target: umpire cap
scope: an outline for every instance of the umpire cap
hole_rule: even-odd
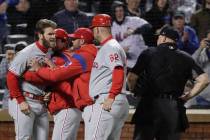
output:
[[[159,35],[165,36],[175,41],[175,42],[179,40],[179,34],[177,30],[172,27],[168,26],[166,26],[160,31]]]

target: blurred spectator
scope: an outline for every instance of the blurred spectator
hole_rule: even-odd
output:
[[[172,11],[177,11],[178,6],[179,7],[183,0],[170,0],[169,2],[169,6]]]
[[[7,25],[7,18],[6,11],[8,6],[12,6],[16,5],[19,1],[20,0],[0,0],[0,53],[3,53],[3,47],[2,47],[6,41],[6,39],[5,41],[7,34],[8,36],[8,29],[6,23]]]
[[[9,108],[8,107],[8,103],[9,95],[8,90],[6,84],[6,76],[8,69],[9,66],[11,62],[15,56],[16,53],[20,51],[28,45],[26,42],[22,41],[19,42],[15,44],[7,44],[5,45],[6,51],[6,57],[2,59],[1,63],[0,64],[0,77],[2,86],[5,90],[3,98],[3,104],[2,108],[5,109]]]
[[[19,52],[20,51],[26,47],[27,46],[29,45],[24,41],[18,41],[20,42],[16,43],[15,48],[15,53]]]
[[[209,25],[210,21],[210,0],[204,0],[203,2],[203,6],[201,10],[197,11],[196,13],[192,15],[191,19],[191,23],[190,23],[192,26],[196,31],[198,35],[200,41],[203,38],[205,38],[205,35],[206,31],[210,29],[210,23]]]
[[[15,53],[14,46],[15,48],[14,44],[9,44],[11,45],[5,45],[6,51],[6,57],[2,59],[0,66],[0,79],[5,78],[6,78],[6,74],[9,62],[11,62],[14,56]]]
[[[182,11],[185,15],[185,21],[188,25],[190,23],[190,19],[192,15],[193,14],[194,14],[196,10],[201,8],[199,4],[197,4],[196,0],[183,0],[183,2],[177,9],[178,11]]]
[[[92,11],[92,7],[93,9],[92,5],[93,7],[94,1],[92,0],[80,0],[79,5],[79,9],[83,10],[82,11],[91,13]]]
[[[172,11],[182,11],[185,15],[185,21],[188,25],[189,24],[191,16],[195,13],[195,11],[201,8],[201,4],[195,0],[170,0],[169,3],[169,7],[171,10]]]
[[[203,69],[208,75],[209,77],[210,75],[210,29],[207,33],[206,38],[203,38],[200,44],[200,47],[196,50],[194,54],[192,55],[194,59]],[[186,106],[191,108],[196,107],[206,107],[210,108],[210,85],[208,85],[208,87],[203,90],[199,95],[193,98],[186,103]]]
[[[152,8],[153,4],[153,1],[155,0],[144,0],[146,1],[145,4],[145,12],[147,12]]]
[[[65,29],[68,33],[72,33],[79,27],[89,27],[89,21],[87,15],[83,12],[78,9],[78,5],[79,1],[77,0],[64,0],[64,3],[65,9],[62,10],[55,13],[52,19],[52,20],[56,22],[59,28],[61,28]]]
[[[123,48],[126,53],[127,57],[127,63],[128,69],[131,69],[135,64],[138,57],[141,52],[147,48],[147,47],[142,36],[143,32],[147,32],[146,25],[149,25],[147,21],[138,17],[125,16],[125,7],[123,3],[119,1],[115,1],[112,6],[113,16],[113,23],[111,29],[113,38],[115,38],[120,44]],[[142,31],[141,34],[136,34],[136,31]]]
[[[7,23],[6,11],[7,7],[7,3],[4,1],[0,1],[0,53],[3,53],[3,46],[2,48],[3,44],[3,40],[4,42],[8,33],[8,29],[6,25]]]
[[[10,24],[11,25],[10,30],[10,34],[26,34],[27,32],[26,33],[27,23],[27,13],[30,7],[30,4],[28,0],[20,0],[18,4],[16,6],[10,7],[7,9],[8,17],[8,24]]]
[[[173,26],[178,32],[180,36],[180,38],[177,44],[178,48],[190,54],[193,54],[198,47],[199,47],[199,43],[198,38],[194,29],[189,26],[185,25],[185,18],[184,13],[180,12],[175,12],[173,18],[172,22]]]
[[[140,9],[140,4],[141,0],[126,0],[127,5],[126,14],[126,15],[130,16],[134,16],[143,17],[144,13],[144,10],[142,9]]]
[[[15,55],[14,46],[7,46],[6,49],[6,57],[2,59],[1,63],[0,64],[0,77],[2,86],[5,90],[4,91],[2,103],[3,104],[2,108],[4,109],[8,107],[8,100],[9,96],[8,91],[6,85],[6,76],[8,68],[10,63],[13,59]]]
[[[169,4],[168,5],[168,0],[155,0],[153,1],[153,5],[152,9],[147,12],[146,11],[145,18],[152,26],[153,28],[153,34],[159,33],[161,29],[164,25],[172,23],[171,22],[171,13],[168,8]],[[151,41],[153,45],[153,46],[157,46],[156,45],[157,36],[153,36],[151,37]]]

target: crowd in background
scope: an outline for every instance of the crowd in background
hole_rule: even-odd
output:
[[[6,75],[6,70],[16,51],[15,51],[18,45],[26,46],[34,41],[34,34],[36,34],[35,28],[35,24],[39,19],[44,18],[50,19],[56,22],[59,27],[65,29],[69,34],[74,32],[79,27],[89,27],[92,17],[97,13],[105,13],[111,15],[113,20],[112,29],[112,35],[121,45],[126,53],[128,60],[128,70],[134,66],[138,57],[141,52],[148,47],[155,47],[157,36],[156,36],[165,25],[171,25],[178,30],[180,37],[179,41],[177,42],[178,48],[193,56],[197,63],[210,75],[210,48],[210,0],[123,0],[119,1],[107,0],[50,0],[0,0],[0,54],[7,54],[5,58],[3,58],[4,55],[0,58],[0,68],[1,88],[6,88],[4,80]],[[194,105],[201,105],[206,107],[210,107],[210,90],[208,86],[199,96],[187,103],[188,108]],[[24,42],[18,42],[20,41],[26,41]]]

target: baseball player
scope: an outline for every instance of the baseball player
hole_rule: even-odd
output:
[[[61,97],[66,98],[62,100],[65,100],[69,96],[72,97],[74,101],[77,108],[81,110],[83,110],[84,107],[93,103],[93,101],[89,96],[88,92],[90,75],[90,71],[92,67],[93,61],[96,55],[97,50],[95,46],[91,44],[93,40],[93,35],[91,30],[87,28],[78,28],[74,33],[69,35],[72,38],[74,54],[70,57],[65,57],[69,60],[70,64],[66,66],[56,67],[54,69],[44,68],[39,68],[38,72],[36,73],[37,75],[33,78],[31,72],[26,72],[24,78],[30,82],[34,82],[34,78],[36,78],[40,77],[44,80],[43,84],[47,82],[45,81],[52,82],[56,82],[65,80],[69,80],[72,82],[68,83],[64,82],[56,83],[56,85],[54,85],[54,90],[59,91],[59,95],[57,95],[52,92],[52,96],[50,102],[48,106],[51,111],[50,106],[50,104],[54,105],[54,109],[57,108],[61,109],[63,107],[56,106],[60,104],[55,102],[56,99],[60,102],[65,102],[60,100]],[[78,114],[78,118],[72,119],[72,115],[73,114],[69,113],[70,115],[69,119],[71,119],[71,124],[80,124],[76,122],[81,118]],[[66,120],[59,124],[58,123],[59,128],[64,128],[60,126],[62,125],[67,126],[66,117],[62,117]],[[61,131],[60,129],[59,133],[55,133],[56,134],[55,139],[61,139]],[[56,117],[62,111],[56,110]],[[66,133],[70,133],[68,129],[64,129]],[[67,116],[63,114],[64,115],[59,115],[57,119],[61,118],[61,116]],[[71,137],[71,140],[76,139],[76,137]],[[67,52],[63,54],[67,56]],[[55,120],[55,124],[56,122],[58,120]],[[53,131],[53,135],[54,137],[54,132]],[[63,137],[62,137],[63,140],[65,138]],[[69,110],[71,109],[66,109]],[[75,131],[77,130],[76,128]]]
[[[93,64],[93,61],[96,55],[97,51],[97,49],[94,44],[89,44],[92,43],[93,39],[92,31],[90,29],[86,28],[79,28],[73,33],[75,34],[70,34],[70,37],[72,37],[74,46],[77,44],[78,48],[80,45],[80,49],[74,51],[74,52],[72,55],[71,64],[65,67],[61,66],[62,67],[57,67],[53,69],[52,69],[48,67],[42,67],[39,65],[37,65],[37,62],[34,62],[33,66],[35,71],[37,71],[38,76],[44,79],[49,81],[56,82],[60,81],[67,80],[72,77],[83,73],[90,72],[91,69]]]
[[[87,100],[78,100],[78,97],[80,97],[78,90],[80,86],[80,85],[84,88],[89,86],[84,86],[89,83],[88,82],[85,78],[87,77],[88,73],[84,74],[80,74],[77,78],[73,77],[68,77],[67,80],[70,81],[74,81],[72,82],[65,82],[55,83],[54,88],[51,95],[51,99],[48,105],[48,108],[50,112],[54,115],[54,122],[55,122],[53,134],[52,139],[55,140],[59,139],[66,140],[70,139],[72,140],[76,140],[77,136],[77,131],[79,127],[81,118],[81,111],[77,109],[76,108],[74,100],[74,98],[76,102],[79,101],[77,105],[84,105],[84,102],[88,104],[90,100],[92,104],[92,101],[89,96],[88,95],[89,99],[85,97],[84,93],[82,96]],[[63,30],[61,29],[56,29],[55,31],[57,43],[56,51],[56,55],[52,59],[54,63],[58,66],[62,64],[62,67],[66,67],[70,65],[74,68],[74,64],[72,65],[71,65],[74,59],[76,59],[71,56],[73,54],[68,50],[67,49],[67,42],[68,34]],[[93,41],[93,36],[91,30],[84,28],[79,28],[74,34],[73,34],[68,35],[74,38],[73,40],[73,46],[71,46],[75,49],[79,49],[81,44],[85,43],[89,43]],[[30,72],[26,72],[24,76],[26,80],[30,81],[31,82],[38,82],[42,84],[51,82],[52,83],[49,78],[44,80],[44,79],[40,80],[37,76],[38,75],[32,76],[34,75]],[[84,38],[86,39],[81,39],[81,41],[77,38],[81,38],[81,35],[86,37]],[[81,109],[82,106],[76,106],[80,109]],[[74,91],[73,95],[75,96],[72,96],[72,91]],[[71,89],[73,85],[75,88]],[[64,48],[63,49],[64,44],[66,44]],[[59,54],[59,51],[63,52]],[[41,80],[43,82],[41,83],[40,82]],[[68,73],[70,72],[72,71],[68,71]],[[76,73],[74,74],[78,74],[80,73]],[[84,92],[82,88],[81,91],[83,91]],[[87,82],[86,83],[85,83],[83,81]]]
[[[85,131],[85,140],[119,140],[120,138],[121,130],[128,115],[128,104],[126,96],[124,93],[125,89],[126,62],[126,56],[124,51],[117,41],[112,38],[111,31],[111,16],[104,14],[99,14],[93,17],[92,24],[91,28],[93,28],[94,38],[100,42],[99,50],[95,59],[93,65],[91,72],[89,88],[89,93],[91,97],[95,102],[93,105],[86,107],[84,111]]]
[[[51,94],[51,98],[48,104],[48,108],[49,112],[53,115],[54,119],[54,127],[52,136],[52,140],[76,140],[77,136],[77,132],[79,128],[82,115],[80,110],[76,108],[75,104],[72,98],[73,97],[68,94],[64,94],[61,92],[54,90],[53,90]],[[56,42],[56,47],[54,51],[57,55],[52,58],[53,64],[54,64],[58,66],[66,66],[70,65],[71,61],[70,57],[72,56],[67,47],[68,45],[68,33],[64,30],[59,28],[55,30]],[[72,93],[71,86],[67,81],[66,85],[71,87],[67,90],[69,90],[69,93]],[[52,66],[55,67],[57,66]]]
[[[28,63],[31,59],[36,57],[40,57],[40,63],[43,57],[45,57],[47,52],[49,48],[52,48],[56,46],[54,29],[56,28],[56,24],[52,21],[46,19],[42,19],[37,22],[36,26],[37,34],[37,41],[34,43],[28,46],[17,54],[17,55],[12,62],[9,68],[9,71],[7,75],[7,83],[9,91],[10,96],[9,105],[9,112],[13,119],[14,119],[16,136],[16,140],[27,140],[31,139],[36,140],[48,140],[48,135],[49,125],[47,109],[43,103],[43,99],[45,87],[43,86],[36,86],[25,81],[21,79],[22,74],[28,69]]]

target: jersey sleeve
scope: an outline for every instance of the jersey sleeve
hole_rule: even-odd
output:
[[[9,71],[7,74],[7,86],[9,90],[10,97],[11,99],[14,98],[17,100],[18,104],[23,103],[21,102],[25,101],[25,99],[20,88],[19,83],[19,77],[13,73]]]
[[[86,65],[85,61],[78,60],[77,58],[72,58],[71,63],[67,66],[60,66],[53,69],[47,68],[49,67],[40,68],[37,73],[39,76],[45,80],[51,81],[52,82],[56,82],[60,81],[67,80],[72,77],[77,75],[85,71],[86,67],[84,66]]]
[[[111,88],[109,92],[109,98],[115,99],[116,96],[121,93],[122,87],[123,89],[124,79],[124,71],[123,67],[115,67],[114,71],[113,69],[112,78],[112,84]]]
[[[10,97],[12,98],[16,98],[16,99],[19,104],[23,102],[25,99],[23,95],[20,87],[20,82],[19,84],[20,77],[18,76],[21,76],[27,68],[27,60],[29,59],[29,55],[25,54],[24,54],[21,52],[17,54],[17,55],[12,62],[9,68],[9,72],[7,74],[7,84],[9,91]]]
[[[131,23],[132,27],[137,28],[141,27],[146,24],[147,24],[149,23],[145,20],[141,18],[137,17],[132,17],[132,21],[131,19],[132,23],[132,25]]]
[[[18,76],[20,76],[24,73],[27,68],[27,64],[29,60],[29,56],[26,54],[20,52],[20,53],[17,54],[17,55],[11,63],[10,68],[9,66],[9,71]]]
[[[39,75],[35,72],[34,72],[29,71],[25,72],[23,76],[24,80],[31,83],[35,85],[43,85],[47,86],[53,84],[49,81],[47,81],[38,76]]]
[[[57,92],[68,95],[69,96],[73,96],[72,93],[72,87],[70,83],[66,81],[62,81],[64,82],[60,82],[55,85],[54,88]]]
[[[122,50],[118,48],[109,48],[105,53],[105,59],[104,57],[105,62],[105,66],[109,67],[111,70],[115,70],[113,69],[118,66],[124,67],[124,57],[126,56],[123,56],[123,52],[124,54],[123,50]]]

